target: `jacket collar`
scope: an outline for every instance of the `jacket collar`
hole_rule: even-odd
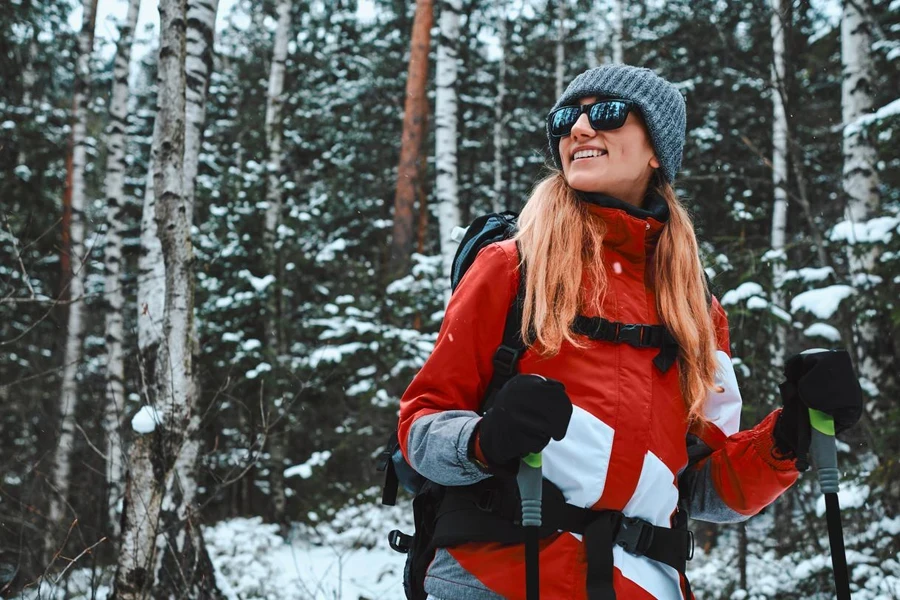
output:
[[[589,205],[589,210],[603,219],[608,227],[604,239],[604,245],[614,249],[631,259],[642,261],[653,253],[660,233],[669,219],[669,210],[664,198],[654,191],[649,191],[642,206],[638,207],[603,193],[585,192],[577,191],[578,197]]]

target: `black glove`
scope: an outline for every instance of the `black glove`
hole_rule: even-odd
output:
[[[808,455],[811,432],[808,409],[815,409],[834,417],[835,433],[840,433],[854,425],[860,418],[862,411],[862,399],[861,390],[848,353],[843,350],[821,350],[795,355],[786,362],[784,372],[786,379],[780,386],[784,407],[773,430],[775,449],[781,458],[795,458],[798,470],[804,471],[809,468]]]
[[[494,403],[479,423],[481,449],[491,468],[512,473],[517,472],[519,459],[527,454],[541,452],[551,439],[560,440],[565,436],[573,409],[562,382],[530,374],[519,374],[508,381],[498,392]]]

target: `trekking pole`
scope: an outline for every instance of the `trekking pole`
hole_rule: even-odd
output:
[[[834,419],[827,414],[814,409],[809,409],[811,430],[810,456],[816,469],[820,487],[825,498],[826,512],[826,519],[829,536],[835,585],[838,600],[851,600],[848,572],[844,544],[838,496],[840,474],[837,465]]]
[[[517,476],[517,481],[521,499],[522,519],[525,535],[526,573],[526,600],[539,600],[539,529],[542,523],[541,513],[542,493],[542,458],[541,453],[527,455],[522,459]]]

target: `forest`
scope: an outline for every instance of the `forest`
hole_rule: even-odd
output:
[[[900,599],[900,105],[900,0],[3,0],[0,17],[0,598],[403,599],[403,557],[387,547],[388,531],[412,527],[411,497],[401,494],[396,507],[381,506],[380,452],[397,425],[399,399],[434,347],[448,295],[453,230],[490,211],[521,210],[534,185],[552,169],[544,126],[548,111],[575,74],[608,62],[648,67],[678,86],[687,104],[687,141],[675,188],[692,215],[711,288],[729,315],[732,354],[744,401],[741,425],[749,428],[778,405],[784,359],[809,347],[844,348],[852,354],[865,400],[862,421],[838,439],[843,527],[854,599]],[[697,549],[687,571],[697,598],[738,600],[834,598],[824,502],[813,472],[806,472],[786,494],[746,524],[692,523]]]

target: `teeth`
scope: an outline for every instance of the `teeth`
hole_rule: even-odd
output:
[[[577,152],[573,155],[573,159],[577,159],[584,158],[602,156],[608,153],[604,150],[600,150],[592,149],[590,150],[582,150]]]

